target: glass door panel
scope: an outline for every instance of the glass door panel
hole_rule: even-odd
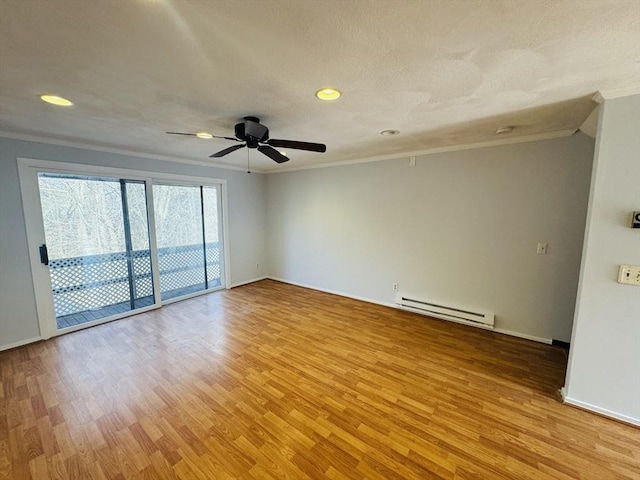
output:
[[[219,189],[214,186],[153,184],[153,190],[156,236],[157,242],[161,297],[163,301],[217,288],[222,288],[222,253],[220,237],[220,198]]]
[[[201,190],[199,186],[189,186],[154,184],[153,191],[160,280],[161,300],[166,300],[190,294],[206,289],[205,274],[205,253],[203,245],[203,228]]]
[[[56,322],[58,330],[109,317],[154,304],[145,186],[142,182],[113,178],[103,178],[42,172],[37,174],[46,243],[40,254],[48,258]]]

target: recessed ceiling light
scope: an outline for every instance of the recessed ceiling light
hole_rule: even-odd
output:
[[[496,130],[496,134],[504,134],[511,133],[514,129],[514,127],[512,126],[503,126],[501,127],[500,127]]]
[[[316,97],[322,100],[329,101],[338,99],[341,95],[341,92],[338,90],[330,87],[326,87],[319,90],[314,93]]]
[[[195,134],[198,138],[205,139],[209,139],[213,138],[213,135],[207,132],[199,132]]]
[[[384,130],[379,133],[384,136],[390,136],[397,135],[401,132],[398,130]]]
[[[59,106],[72,106],[73,104],[71,101],[65,98],[58,96],[45,94],[40,96],[40,99],[48,103]]]

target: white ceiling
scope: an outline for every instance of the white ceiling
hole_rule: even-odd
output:
[[[234,124],[245,115],[259,115],[275,138],[327,143],[327,154],[289,150],[290,162],[280,165],[251,149],[252,167],[258,171],[271,171],[433,149],[448,146],[496,140],[495,129],[503,125],[516,125],[511,137],[577,129],[594,108],[591,97],[596,91],[630,87],[640,84],[640,1],[561,0],[502,1],[336,0],[191,1],[184,0],[0,0],[0,129],[6,132],[240,167],[246,164],[246,148],[215,161],[207,156],[233,144],[227,141],[167,136],[164,131],[208,131],[218,135],[231,135]],[[37,98],[41,93],[53,93],[73,99],[75,106],[66,109],[45,104]],[[334,85],[344,93],[338,101],[322,102],[313,97],[316,89]],[[400,129],[401,135],[385,138],[378,133],[386,129]]]

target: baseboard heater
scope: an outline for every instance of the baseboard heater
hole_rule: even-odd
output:
[[[414,296],[410,296],[398,293],[396,296],[396,304],[401,308],[414,312],[456,322],[487,329],[494,329],[495,314],[484,311],[473,310],[436,303]]]

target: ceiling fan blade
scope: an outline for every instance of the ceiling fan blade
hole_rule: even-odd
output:
[[[212,135],[213,138],[219,138],[228,140],[233,141],[241,141],[240,139],[231,137],[222,136]]]
[[[174,132],[166,132],[166,134],[176,135],[191,136],[199,136],[195,133]],[[240,140],[236,138],[223,136],[211,135],[212,138],[219,138],[234,141],[240,141]]]
[[[269,139],[266,143],[271,146],[278,147],[319,152],[323,153],[326,152],[326,145],[317,143],[304,142],[298,141],[275,139]]]
[[[196,136],[196,134],[192,133],[174,132],[166,132],[166,134],[176,135],[191,136]]]
[[[282,163],[286,162],[290,159],[271,147],[266,145],[262,145],[258,147],[259,151],[278,163]]]
[[[245,147],[245,144],[238,144],[240,145],[235,145],[222,150],[212,155],[210,155],[210,158],[218,158],[222,157],[239,149]]]

